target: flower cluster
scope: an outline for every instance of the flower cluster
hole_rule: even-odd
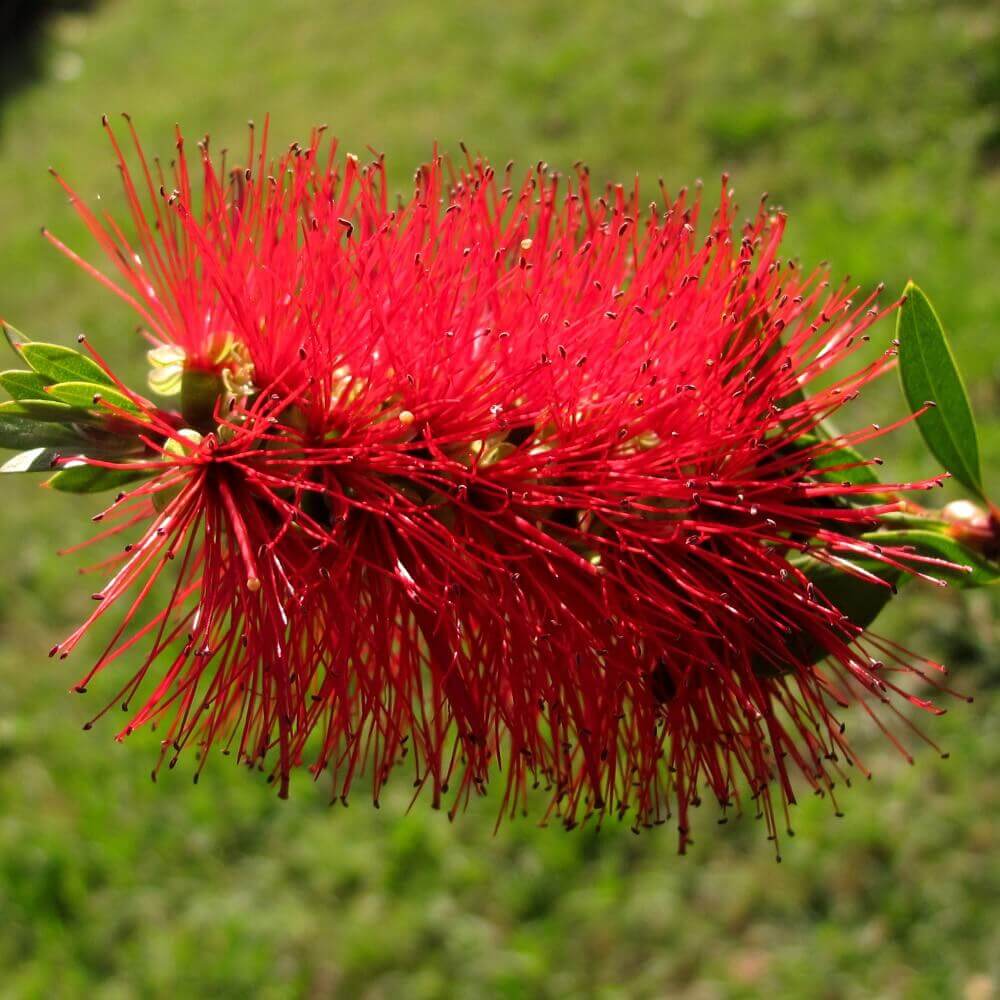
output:
[[[549,793],[548,815],[569,826],[613,816],[640,827],[674,819],[686,844],[690,808],[708,793],[728,812],[750,798],[774,837],[784,827],[797,780],[825,794],[860,762],[846,740],[840,710],[871,695],[932,707],[898,684],[922,662],[875,635],[839,601],[838,580],[888,595],[899,574],[933,570],[932,560],[869,539],[881,516],[900,509],[899,485],[883,485],[852,448],[889,428],[831,437],[824,423],[894,362],[893,345],[865,364],[853,359],[879,315],[874,294],[860,298],[779,256],[785,218],[764,203],[741,225],[726,180],[711,215],[698,191],[643,202],[638,186],[593,190],[586,168],[567,180],[541,164],[519,179],[467,154],[456,163],[437,156],[417,171],[409,200],[391,199],[383,160],[341,156],[319,131],[273,160],[253,127],[246,162],[230,167],[203,142],[189,161],[180,136],[171,170],[120,147],[111,130],[135,235],[67,192],[116,269],[111,279],[55,242],[136,310],[151,340],[151,400],[129,389],[97,358],[112,398],[94,402],[136,446],[127,456],[85,457],[86,468],[139,479],[100,516],[128,540],[90,618],[53,652],[66,657],[94,622],[117,608],[122,622],[80,688],[99,673],[120,677],[115,703],[139,704],[122,735],[150,722],[160,726],[163,763],[194,744],[202,768],[213,746],[269,773],[285,796],[293,769],[304,763],[342,799],[363,779],[376,799],[393,769],[408,762],[416,789],[455,812],[500,774],[503,812],[521,811],[538,785]],[[170,581],[165,604],[147,599],[161,577]]]

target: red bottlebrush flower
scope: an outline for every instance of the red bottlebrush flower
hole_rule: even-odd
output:
[[[324,150],[320,131],[273,162],[252,131],[247,163],[229,170],[200,143],[195,186],[180,136],[171,178],[141,155],[134,175],[113,136],[136,236],[71,199],[118,270],[120,285],[84,264],[131,304],[147,325],[161,389],[181,383],[179,415],[133,396],[146,456],[120,464],[150,475],[105,512],[115,531],[137,533],[90,619],[56,650],[66,656],[96,619],[121,607],[122,625],[82,685],[100,671],[128,678],[114,702],[141,703],[122,735],[154,720],[164,725],[162,762],[194,742],[203,767],[212,746],[271,772],[285,796],[293,767],[305,763],[343,799],[363,776],[376,800],[391,771],[409,757],[416,787],[455,811],[501,773],[505,812],[523,808],[532,784],[551,792],[550,813],[569,826],[614,814],[642,827],[675,816],[684,848],[690,807],[708,792],[728,811],[749,793],[773,837],[794,795],[793,771],[815,790],[830,792],[844,765],[863,767],[846,741],[839,711],[869,694],[931,706],[897,686],[914,660],[846,615],[823,580],[845,573],[884,588],[919,561],[864,538],[879,514],[899,508],[898,487],[881,485],[843,447],[881,434],[876,428],[831,441],[819,427],[892,363],[893,348],[866,365],[848,364],[878,316],[873,294],[861,300],[778,257],[785,218],[764,206],[741,228],[724,178],[719,208],[705,220],[699,194],[644,205],[637,188],[610,187],[595,197],[586,170],[568,182],[540,166],[519,182],[469,155],[459,164],[436,157],[417,172],[411,199],[391,202],[381,156],[368,164]],[[165,606],[149,609],[152,583],[167,572],[174,584]]]

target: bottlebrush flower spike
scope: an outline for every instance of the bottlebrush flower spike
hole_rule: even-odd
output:
[[[135,397],[134,431],[143,455],[85,461],[146,475],[101,516],[129,540],[89,620],[53,651],[67,656],[95,621],[116,609],[122,623],[80,688],[101,672],[119,677],[115,702],[140,705],[121,736],[149,722],[162,726],[162,764],[194,744],[201,770],[214,746],[270,773],[285,796],[293,768],[304,763],[345,801],[355,781],[367,781],[376,802],[392,769],[409,759],[415,787],[456,812],[496,774],[504,781],[503,812],[519,812],[539,784],[551,795],[547,814],[570,826],[615,815],[641,827],[675,818],[684,849],[691,810],[707,792],[728,812],[749,796],[775,838],[796,795],[793,776],[830,797],[849,766],[865,769],[845,739],[840,711],[870,695],[932,707],[896,682],[925,666],[839,607],[830,580],[852,580],[884,595],[903,573],[933,573],[942,562],[865,539],[882,515],[903,508],[898,492],[934,484],[882,485],[850,448],[890,428],[827,438],[821,424],[894,362],[891,345],[875,362],[849,364],[878,316],[874,294],[861,298],[779,258],[784,217],[762,206],[740,227],[725,177],[717,210],[706,220],[699,192],[644,205],[638,186],[593,193],[586,169],[567,182],[541,165],[520,181],[468,155],[458,164],[437,157],[417,171],[410,200],[391,202],[382,157],[366,164],[324,146],[321,129],[271,162],[264,129],[238,168],[212,158],[206,138],[190,165],[180,135],[170,177],[135,144],[136,173],[110,130],[136,234],[97,216],[67,187],[73,203],[119,273],[116,281],[82,265],[129,303],[147,325],[160,385],[181,379],[179,413]],[[150,588],[164,575],[174,581],[166,603],[154,605]]]

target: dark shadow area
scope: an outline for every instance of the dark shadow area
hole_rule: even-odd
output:
[[[43,68],[45,24],[52,15],[62,12],[80,12],[94,8],[96,0],[0,0],[0,102],[4,101],[15,90],[33,80]]]

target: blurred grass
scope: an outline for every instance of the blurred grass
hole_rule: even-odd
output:
[[[84,735],[79,726],[112,693],[107,683],[82,700],[63,694],[97,649],[99,636],[67,664],[44,656],[87,609],[87,589],[53,553],[87,528],[71,501],[5,480],[1,535],[8,558],[0,592],[0,996],[249,996],[804,996],[993,997],[999,981],[997,812],[999,766],[996,598],[915,592],[885,617],[882,631],[948,661],[976,704],[949,703],[947,716],[922,724],[952,759],[922,749],[912,770],[854,717],[876,779],[841,794],[847,817],[836,821],[826,800],[800,804],[781,867],[753,821],[718,827],[706,808],[690,857],[677,859],[671,830],[635,838],[625,830],[569,834],[520,821],[492,836],[493,801],[453,825],[421,804],[407,816],[404,786],[375,813],[358,794],[350,810],[327,808],[325,790],[301,779],[283,804],[258,780],[220,758],[193,788],[190,761],[152,786],[155,733],[113,744],[113,718]],[[545,160],[563,170],[582,157],[598,179],[663,178],[672,189],[702,176],[711,190],[724,168],[750,208],[764,189],[790,212],[789,248],[808,265],[826,259],[867,287],[885,280],[890,294],[914,275],[932,296],[951,331],[983,426],[984,465],[995,496],[1000,490],[1000,345],[995,334],[1000,305],[1000,10],[982,2],[784,0],[666,3],[380,3],[107,1],[90,14],[61,16],[51,23],[40,78],[21,87],[0,111],[0,313],[35,336],[68,343],[81,328],[126,365],[141,355],[128,312],[41,243],[37,228],[47,224],[76,248],[92,247],[43,169],[54,163],[83,193],[122,208],[99,114],[131,110],[151,151],[169,152],[173,122],[239,149],[243,119],[270,111],[279,146],[326,120],[349,148],[384,148],[400,188],[435,140],[452,149],[460,138],[501,162]],[[885,446],[888,474],[901,478],[935,471],[909,429]],[[889,379],[856,411],[858,423],[898,414],[903,401]]]

